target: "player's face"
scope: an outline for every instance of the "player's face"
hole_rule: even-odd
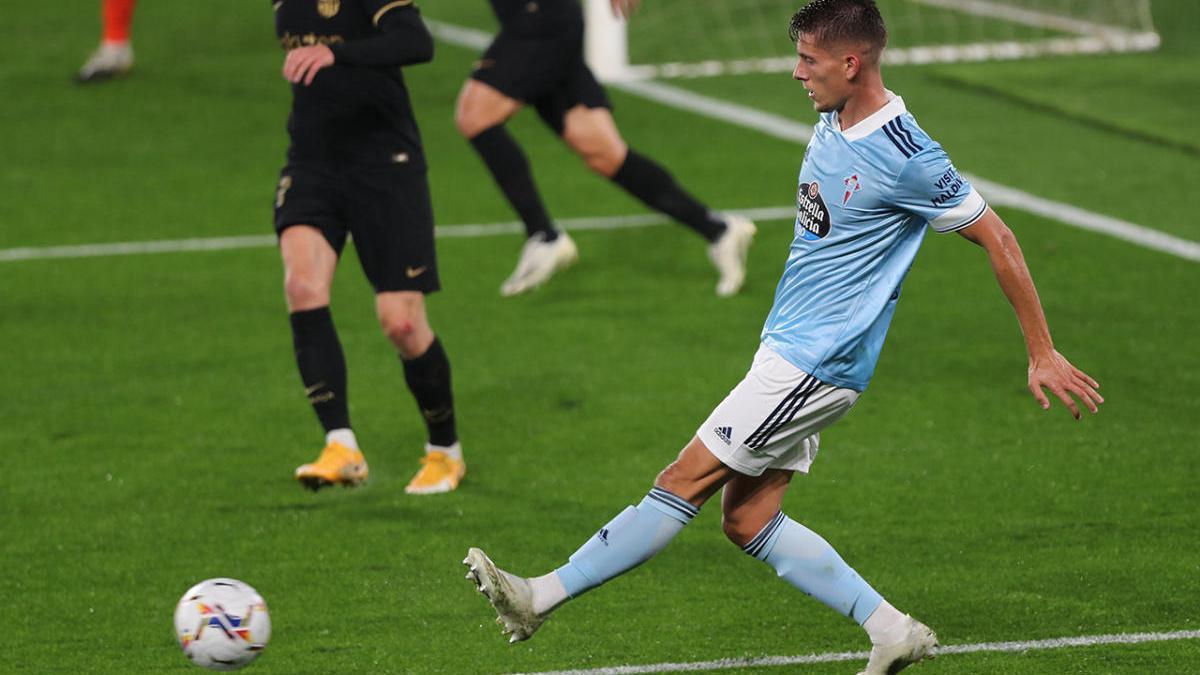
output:
[[[838,54],[827,49],[816,43],[811,35],[801,34],[797,42],[796,49],[798,61],[793,73],[793,78],[803,84],[815,109],[820,112],[830,112],[842,109],[850,94],[850,84],[846,76],[845,62]]]

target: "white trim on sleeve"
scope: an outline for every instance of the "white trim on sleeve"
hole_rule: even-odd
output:
[[[930,222],[930,226],[937,232],[942,233],[952,232],[967,227],[979,219],[985,212],[988,206],[981,196],[972,188],[971,192],[965,197],[961,203],[944,212]]]

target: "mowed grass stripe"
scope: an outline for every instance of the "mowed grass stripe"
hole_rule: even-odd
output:
[[[837,652],[797,656],[776,656],[756,658],[727,659],[699,662],[619,666],[577,670],[543,671],[519,675],[633,675],[647,673],[685,672],[818,664],[869,659],[869,651]],[[1017,652],[1111,645],[1125,645],[1195,639],[1200,639],[1200,631],[1182,631],[1116,634],[1055,638],[1039,640],[978,643],[942,646],[936,651],[937,656],[991,652]]]

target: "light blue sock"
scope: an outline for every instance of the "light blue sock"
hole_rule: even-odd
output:
[[[660,551],[698,512],[697,508],[685,500],[656,486],[637,507],[629,506],[608,523],[571,556],[568,563],[555,571],[568,595],[573,598],[641,564]]]
[[[771,565],[779,576],[797,588],[844,615],[851,617],[861,625],[882,602],[882,597],[849,566],[844,561],[828,542],[814,532],[779,512],[742,550],[748,554]]]

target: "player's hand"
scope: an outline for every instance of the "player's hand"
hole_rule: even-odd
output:
[[[610,0],[613,11],[616,16],[627,19],[634,13],[640,4],[640,0]]]
[[[1049,409],[1050,402],[1043,388],[1054,394],[1071,412],[1075,419],[1079,419],[1081,414],[1075,398],[1079,399],[1094,415],[1098,410],[1098,405],[1103,403],[1104,399],[1097,391],[1099,384],[1091,377],[1073,365],[1057,351],[1052,351],[1049,355],[1031,358],[1029,367],[1028,382],[1029,389],[1043,409]]]
[[[286,56],[283,71],[284,78],[296,85],[302,81],[305,86],[310,85],[318,71],[333,64],[336,59],[328,46],[321,44],[301,47],[289,51]]]

